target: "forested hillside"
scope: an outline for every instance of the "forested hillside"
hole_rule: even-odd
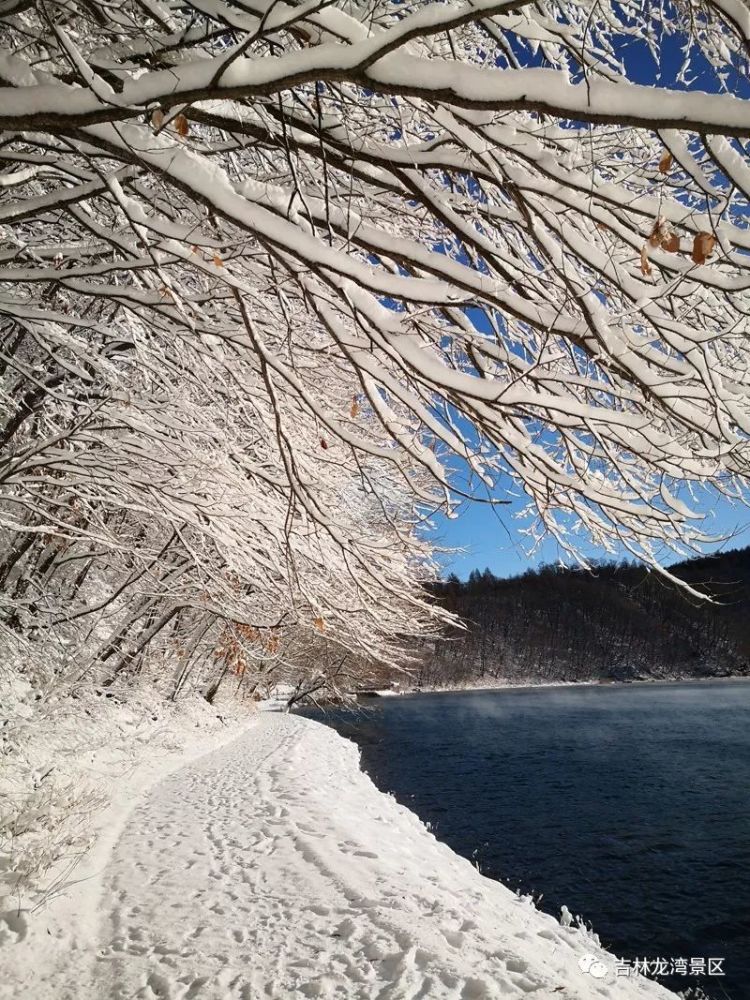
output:
[[[467,632],[453,631],[447,640],[429,649],[417,682],[421,685],[462,684],[504,678],[515,680],[625,680],[645,678],[695,677],[750,673],[750,628],[747,621],[750,596],[750,548],[733,550],[717,556],[686,561],[672,568],[675,575],[712,597],[712,602],[701,603],[661,577],[634,565],[612,564],[598,566],[594,573],[550,566],[510,579],[498,579],[489,571],[474,571],[465,583],[453,576],[436,588],[439,600],[466,622]]]

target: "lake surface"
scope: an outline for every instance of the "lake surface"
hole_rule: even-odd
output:
[[[475,861],[482,873],[539,898],[540,908],[559,916],[562,903],[591,923],[606,947],[624,958],[723,958],[726,976],[669,976],[658,981],[680,991],[698,985],[712,999],[750,1000],[750,682],[718,682],[524,689],[420,695],[369,700],[361,710],[315,714],[361,746],[363,766],[378,786],[417,813],[453,850]]]

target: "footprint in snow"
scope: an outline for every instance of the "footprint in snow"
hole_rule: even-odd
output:
[[[28,922],[23,909],[15,909],[0,913],[0,944],[11,943],[18,943],[26,938],[28,931]]]
[[[456,949],[460,949],[463,945],[464,941],[464,937],[462,933],[448,929],[442,929],[441,931],[447,943]]]

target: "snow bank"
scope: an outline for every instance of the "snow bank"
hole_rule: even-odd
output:
[[[614,976],[614,960],[580,929],[564,927],[503,886],[484,877],[434,837],[413,814],[379,791],[360,770],[357,747],[314,721],[271,713],[260,716],[240,738],[168,775],[144,795],[142,784],[126,782],[113,791],[119,815],[106,845],[100,845],[87,890],[59,897],[32,920],[26,939],[2,950],[2,981],[16,1000],[156,1000],[247,1000],[312,996],[392,1000],[495,997],[666,998],[674,995],[642,978]]]
[[[236,702],[214,708],[198,695],[169,703],[149,684],[102,688],[82,686],[77,690],[40,690],[18,676],[3,678],[3,715],[0,738],[0,970],[6,958],[18,960],[7,947],[25,941],[30,928],[65,926],[74,917],[84,923],[96,908],[97,878],[132,808],[147,791],[171,771],[237,737],[254,719],[246,704]],[[36,967],[41,956],[27,955]]]

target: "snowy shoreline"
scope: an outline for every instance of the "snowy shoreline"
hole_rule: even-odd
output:
[[[183,751],[184,764],[148,787],[125,779],[115,791],[114,811],[121,819],[117,833],[95,848],[79,885],[30,918],[24,939],[3,948],[3,982],[14,1000],[101,1000],[137,997],[150,1000],[252,1000],[256,997],[417,998],[567,997],[571,998],[665,998],[675,994],[639,976],[616,976],[615,961],[584,929],[563,926],[499,883],[488,879],[434,837],[414,814],[380,791],[360,769],[358,748],[322,724],[292,715],[258,714],[243,733],[217,750],[195,757],[206,742]],[[591,974],[592,961],[602,978]]]
[[[576,681],[542,681],[535,683],[523,683],[499,682],[495,684],[482,683],[477,685],[447,686],[433,686],[401,690],[381,689],[357,693],[359,697],[396,697],[450,693],[473,693],[521,690],[590,687],[618,688],[622,687],[672,685],[687,683],[716,683],[742,681],[750,682],[750,676],[739,674],[733,675],[706,677],[639,678],[627,681],[586,680]]]

